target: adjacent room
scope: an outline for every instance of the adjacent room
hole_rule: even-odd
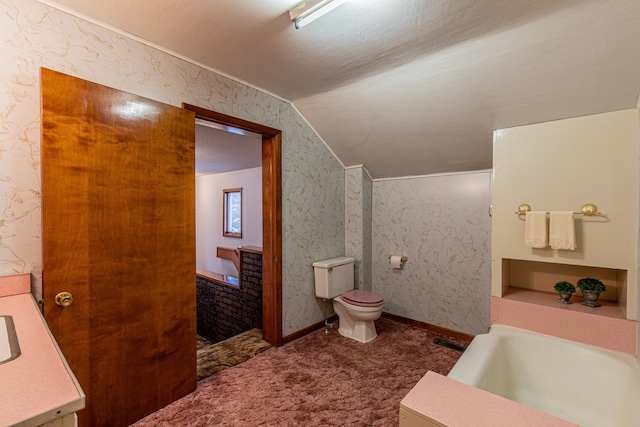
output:
[[[262,325],[262,137],[258,134],[204,120],[197,120],[196,125],[195,171],[196,176],[196,316],[198,340],[197,363],[199,380],[242,362],[272,346],[263,339]]]
[[[434,0],[186,0],[0,0],[0,347],[0,425],[114,427],[222,425],[343,426],[640,426],[639,237],[640,211],[640,3],[636,0]],[[221,360],[211,346],[220,344],[229,358]]]

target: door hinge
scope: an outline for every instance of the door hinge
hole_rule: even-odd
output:
[[[276,263],[279,261],[279,258],[276,256],[273,257],[273,262]]]

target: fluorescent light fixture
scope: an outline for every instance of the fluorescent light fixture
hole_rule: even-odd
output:
[[[347,1],[348,0],[309,0],[307,1],[302,1],[289,10],[290,19],[294,22],[296,29],[298,29],[306,25],[324,15]]]

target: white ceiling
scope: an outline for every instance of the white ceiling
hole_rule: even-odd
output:
[[[286,13],[298,0],[56,0],[57,4],[136,36],[293,102],[345,166],[364,164],[374,178],[394,177],[491,168],[493,129],[636,107],[640,92],[640,0],[352,0],[298,31]]]

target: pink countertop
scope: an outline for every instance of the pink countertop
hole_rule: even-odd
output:
[[[515,426],[522,427],[567,427],[576,425],[566,421],[521,404],[473,387],[433,372],[429,371],[404,398],[400,405],[404,410],[421,419],[428,425],[455,427],[498,427],[502,426],[509,427]]]
[[[0,365],[0,425],[23,426],[37,426],[59,417],[73,413],[83,408],[85,404],[85,396],[75,378],[68,367],[49,331],[35,301],[29,292],[0,297],[0,315],[12,315],[21,352],[20,356],[13,360]],[[0,277],[0,289],[2,289],[4,278]]]

